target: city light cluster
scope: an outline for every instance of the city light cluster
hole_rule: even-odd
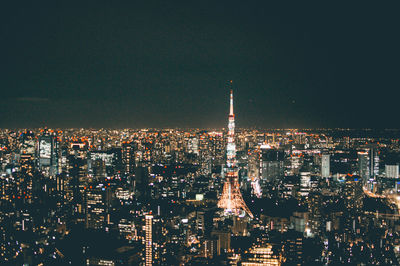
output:
[[[232,91],[228,127],[224,129],[30,129],[0,129],[0,256],[2,262],[15,265],[184,265],[275,265],[398,264],[400,239],[399,230],[400,183],[399,168],[400,157],[399,132],[343,129],[285,129],[263,130],[236,128],[233,110],[233,96]]]

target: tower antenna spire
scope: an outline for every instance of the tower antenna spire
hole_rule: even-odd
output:
[[[233,83],[231,79],[230,81],[230,111],[229,115],[231,116],[231,115],[233,116],[234,115],[233,106]]]

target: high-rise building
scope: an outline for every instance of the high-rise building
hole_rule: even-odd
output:
[[[269,181],[276,180],[283,176],[284,174],[284,169],[283,165],[284,159],[284,152],[280,150],[272,149],[263,149],[262,147],[260,155],[260,168],[259,166],[260,176],[261,180],[265,181]]]
[[[379,153],[377,149],[372,147],[371,146],[369,155],[370,157],[369,161],[370,165],[370,177],[375,177],[379,175]]]
[[[27,154],[34,155],[35,153],[35,137],[32,131],[26,131],[21,134],[21,154]]]
[[[369,159],[368,152],[358,152],[358,172],[361,177],[364,181],[368,180],[370,176],[369,171]]]
[[[86,209],[86,227],[94,229],[102,229],[105,224],[107,215],[106,213],[105,194],[102,188],[93,188],[91,185],[86,191],[85,197]]]
[[[218,239],[217,254],[219,255],[222,250],[224,253],[228,252],[231,248],[231,233],[227,231],[212,231],[211,233],[211,237],[215,237]]]
[[[201,166],[201,170],[204,175],[211,175],[212,171],[212,159],[211,155],[207,154],[208,155],[203,156]]]
[[[128,142],[124,142],[122,145],[122,162],[123,170],[125,174],[132,174],[134,170],[135,163],[134,158],[134,149],[132,144]]]
[[[294,231],[289,231],[285,234],[284,247],[284,252],[285,262],[289,265],[303,265],[303,244],[304,240],[303,237],[303,233],[298,232]]]
[[[153,262],[152,249],[152,226],[153,216],[151,215],[146,215],[145,218],[145,265],[147,266],[151,266]]]
[[[119,154],[120,156],[120,151],[113,149],[114,150],[102,151],[92,151],[88,152],[88,158],[87,162],[88,170],[89,175],[99,178],[103,178],[107,176],[112,175],[115,171],[116,166],[118,161]]]
[[[308,210],[309,214],[308,227],[312,232],[313,233],[320,233],[321,231],[321,222],[323,215],[323,206],[324,202],[323,197],[318,191],[312,191],[308,196],[307,200]]]
[[[201,253],[203,257],[208,258],[212,258],[216,255],[218,254],[217,247],[218,249],[218,238],[214,237],[215,238],[205,238],[202,242],[201,249]]]
[[[39,184],[39,176],[34,176],[34,159],[33,155],[29,154],[22,154],[20,157],[20,161],[21,173],[16,173],[12,175],[15,176],[15,183],[17,186],[17,191],[12,193],[16,198],[21,198],[25,201],[30,202],[32,197],[38,193],[34,193],[42,190]]]
[[[71,155],[68,157],[69,165],[69,174],[71,178],[70,184],[72,191],[73,199],[73,203],[75,206],[77,213],[81,211],[77,211],[82,207],[82,196],[80,191],[80,187],[81,181],[85,175],[85,172],[83,160],[80,158],[74,158],[76,157]]]
[[[354,175],[347,175],[346,177],[344,191],[344,196],[346,209],[349,211],[358,211],[362,209],[363,205],[363,196],[362,181],[360,176]]]
[[[300,172],[300,190],[299,192],[301,196],[307,197],[310,191],[311,187],[311,173],[309,172]]]
[[[59,196],[64,197],[65,195],[65,191],[66,181],[65,183],[66,177],[66,173],[63,173],[56,175],[56,191],[57,191]]]
[[[387,178],[399,178],[399,165],[397,164],[395,165],[385,165],[385,173]]]
[[[227,149],[227,157],[225,169],[225,179],[222,194],[218,202],[218,208],[224,209],[224,213],[228,215],[232,214],[236,216],[243,216],[247,213],[252,219],[254,217],[244,201],[241,193],[239,185],[238,168],[236,164],[236,157],[235,134],[235,117],[233,109],[233,92],[231,89],[230,96],[230,107],[228,128]]]
[[[50,166],[51,161],[52,145],[52,139],[50,135],[46,134],[39,138],[39,147],[38,145],[39,151],[39,166],[41,167],[46,166]]]
[[[330,155],[328,154],[324,154],[322,155],[321,166],[321,177],[324,178],[328,178],[330,175]]]
[[[149,179],[149,169],[146,167],[142,167],[140,163],[134,170],[134,175],[133,186],[135,194],[137,198],[146,198],[150,197]]]
[[[50,176],[55,176],[58,172],[58,143],[56,137],[48,132],[46,132],[41,136],[39,137],[38,150],[38,160],[39,166],[42,170],[47,169]]]
[[[191,153],[198,155],[199,155],[199,142],[198,138],[190,138],[188,141],[188,152]]]
[[[205,215],[204,211],[198,211],[196,217],[196,227],[198,235],[203,235],[205,230]]]

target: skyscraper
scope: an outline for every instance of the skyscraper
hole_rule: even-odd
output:
[[[45,132],[42,136],[39,137],[38,150],[39,166],[42,170],[46,168],[48,173],[50,176],[54,176],[57,174],[58,166],[58,145],[57,140],[55,136],[49,132]]]
[[[399,165],[397,164],[395,165],[385,165],[385,173],[387,178],[399,178]]]
[[[375,177],[379,175],[379,154],[376,148],[372,147],[370,149],[370,169],[370,175],[371,177]]]
[[[85,200],[85,214],[86,212],[85,220],[87,228],[97,229],[101,229],[104,225],[106,220],[106,208],[104,192],[101,188],[95,187],[90,186],[90,187],[86,189]]]
[[[282,150],[270,149],[263,149],[262,147],[260,157],[260,163],[259,167],[260,177],[263,181],[269,181],[276,180],[278,179],[284,175],[284,169],[283,165],[284,159],[284,153]]]
[[[321,177],[324,178],[328,178],[330,175],[330,155],[328,154],[324,154],[322,155],[321,168]]]
[[[39,146],[38,144],[39,152],[39,167],[50,166],[51,164],[52,144],[52,137],[48,134],[43,134],[39,139]]]
[[[134,169],[135,162],[134,159],[134,149],[132,144],[128,142],[124,142],[122,145],[122,164],[124,173],[128,175],[133,173]]]
[[[362,184],[360,176],[352,175],[347,175],[346,177],[344,189],[344,200],[346,208],[349,211],[360,211],[362,210],[363,202],[363,193]]]
[[[193,137],[188,140],[188,152],[191,153],[198,155],[199,155],[199,142],[198,138],[193,138]]]
[[[146,215],[145,218],[145,242],[145,250],[146,254],[145,259],[145,265],[147,266],[151,266],[152,264],[152,224],[153,216],[151,215]]]
[[[358,152],[358,166],[359,170],[358,172],[364,181],[365,183],[369,178],[370,177],[369,170],[369,160],[368,153],[366,152]]]
[[[233,92],[231,89],[230,94],[230,109],[228,126],[227,149],[227,157],[225,169],[225,180],[222,193],[218,203],[218,207],[224,209],[224,213],[228,215],[243,216],[247,213],[252,219],[253,217],[251,212],[248,208],[242,197],[240,190],[238,179],[238,168],[236,164],[236,157],[235,134],[235,123],[233,107]]]

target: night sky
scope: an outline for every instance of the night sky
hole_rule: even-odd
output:
[[[343,1],[341,5],[325,1],[318,5],[305,4],[302,0],[279,5],[258,1],[140,1],[77,1],[61,4],[56,1],[10,1],[18,4],[2,4],[0,14],[0,100],[0,127],[110,127],[114,128],[169,127],[227,127],[229,81],[233,80],[235,92],[235,107],[237,127],[284,128],[302,127],[399,128],[400,18],[398,6],[376,1],[374,6],[361,1]]]

